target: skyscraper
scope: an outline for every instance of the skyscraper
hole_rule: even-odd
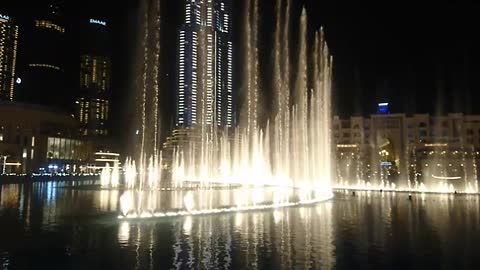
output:
[[[65,70],[67,61],[66,33],[65,23],[62,12],[62,8],[59,0],[51,0],[46,4],[32,10],[34,18],[28,23],[26,31],[22,31],[24,38],[22,44],[22,56],[24,56],[21,76],[22,84],[19,90],[19,101],[36,104],[54,107],[70,112],[73,103],[72,94],[66,88],[66,81]]]
[[[231,11],[232,5],[231,0],[186,0],[185,7],[185,20],[179,31],[179,50],[176,124],[177,128],[194,127],[199,124],[214,125],[221,127],[230,127],[234,126],[233,103],[233,78],[232,69],[233,47],[231,30],[232,26]]]
[[[76,102],[76,115],[81,125],[80,131],[82,135],[89,136],[105,136],[109,135],[110,103],[110,90],[111,68],[110,58],[107,52],[108,42],[108,31],[106,22],[98,19],[88,19],[82,26],[82,40],[80,62],[80,89],[79,96]]]
[[[14,24],[11,17],[4,15],[0,14],[0,100],[7,100],[12,101],[14,96],[14,92],[15,82],[17,50],[18,32],[18,26]]]

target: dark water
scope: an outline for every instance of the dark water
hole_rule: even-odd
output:
[[[301,207],[271,211],[227,214],[198,217],[169,218],[156,221],[124,222],[116,220],[119,191],[60,188],[66,183],[45,182],[45,183],[0,185],[0,269],[215,269],[447,269],[480,269],[480,204],[478,196],[428,195],[416,195],[410,202],[406,194],[359,193],[354,197],[349,194],[337,193],[332,201],[309,207]]]

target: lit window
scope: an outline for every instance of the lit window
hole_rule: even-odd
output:
[[[60,32],[60,33],[64,33],[65,31],[66,30],[62,27],[49,21],[41,20],[36,20],[36,22],[35,24],[37,28],[41,28],[54,30]]]
[[[61,68],[57,66],[46,64],[29,64],[30,67],[35,67],[48,68],[57,70],[61,70]]]

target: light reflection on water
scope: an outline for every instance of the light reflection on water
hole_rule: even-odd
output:
[[[0,269],[31,268],[36,265],[61,269],[275,269],[368,269],[372,268],[395,269],[407,269],[417,267],[433,269],[480,269],[480,258],[476,255],[480,247],[480,205],[478,196],[430,195],[414,195],[410,201],[407,194],[368,192],[357,192],[355,196],[350,193],[337,193],[333,200],[313,206],[251,212],[198,216],[190,216],[144,221],[133,220],[117,221],[119,191],[63,188],[67,183],[52,182],[47,183],[0,185]],[[179,202],[184,198],[177,195]],[[173,192],[170,199],[176,196]]]

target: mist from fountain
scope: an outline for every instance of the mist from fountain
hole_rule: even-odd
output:
[[[299,188],[322,189],[330,193],[331,166],[331,109],[330,104],[331,92],[331,60],[328,53],[328,49],[324,42],[323,31],[317,33],[313,52],[309,53],[307,49],[307,16],[305,8],[301,16],[299,36],[299,47],[295,86],[293,90],[294,105],[290,107],[290,78],[288,65],[277,64],[274,70],[275,85],[274,98],[277,102],[276,112],[264,128],[260,128],[258,116],[259,98],[257,37],[246,38],[246,82],[247,86],[246,101],[246,123],[240,123],[239,127],[230,132],[224,131],[217,137],[215,133],[203,133],[210,127],[206,120],[201,123],[202,139],[200,147],[194,143],[174,152],[172,175],[174,185],[181,185],[186,182],[195,182],[204,187],[222,184],[234,184],[260,186],[286,186]],[[274,58],[275,63],[281,63],[283,58],[290,59],[289,50],[280,40],[287,40],[287,37],[278,38],[281,34],[281,19],[278,15]],[[251,18],[252,28],[258,28],[257,21],[258,16],[257,1],[253,0],[253,5],[248,10],[247,19]],[[309,57],[314,64],[312,70],[307,70]],[[247,31],[246,36],[258,35],[258,31]],[[310,81],[313,81],[311,89],[307,88]]]
[[[338,182],[334,185],[335,189],[340,190],[344,189],[349,190],[365,190],[388,191],[406,192],[415,193],[448,193],[479,194],[477,174],[477,163],[475,150],[472,146],[468,147],[462,143],[459,149],[449,154],[450,150],[446,148],[433,149],[425,152],[426,157],[418,157],[417,148],[414,146],[407,151],[408,158],[405,158],[409,165],[402,174],[406,176],[399,180],[395,181],[388,181],[382,172],[378,181],[363,178],[351,179],[343,177],[344,168],[338,168],[337,175]],[[372,164],[380,164],[379,160],[373,160]],[[440,142],[436,144],[442,146]],[[358,169],[363,171],[363,168]]]
[[[124,166],[124,187],[129,190],[122,195],[120,202],[123,217],[130,218],[156,217],[189,214],[199,214],[273,208],[316,202],[331,198],[332,158],[331,135],[331,94],[332,62],[322,28],[316,33],[314,43],[310,51],[307,45],[307,14],[304,8],[301,14],[298,35],[297,69],[291,69],[290,26],[290,1],[277,0],[276,23],[273,57],[273,92],[274,107],[266,124],[262,127],[259,109],[265,107],[260,97],[259,38],[259,0],[249,0],[245,2],[246,10],[244,36],[244,90],[245,103],[240,121],[236,128],[219,128],[216,122],[216,108],[210,72],[206,64],[209,57],[208,34],[200,31],[199,38],[199,56],[201,80],[197,92],[200,113],[194,133],[185,145],[180,145],[172,151],[171,160],[164,159],[158,148],[158,80],[153,78],[158,72],[160,42],[158,37],[159,11],[158,1],[147,3],[143,44],[145,61],[142,70],[142,82],[139,93],[139,136],[138,155],[132,159],[127,159]],[[175,199],[175,205],[181,204],[183,209],[161,212],[157,190],[181,190],[180,200]],[[236,199],[233,203],[226,194],[213,195],[218,187],[235,187],[239,190],[233,194]],[[162,175],[168,166],[171,178]],[[207,2],[205,9],[207,13],[212,2]],[[109,185],[109,181],[103,180],[101,185]],[[105,177],[113,178],[109,170]],[[185,188],[199,193],[194,195]],[[217,202],[204,205],[206,201]],[[295,75],[295,80],[291,81],[291,75]]]

